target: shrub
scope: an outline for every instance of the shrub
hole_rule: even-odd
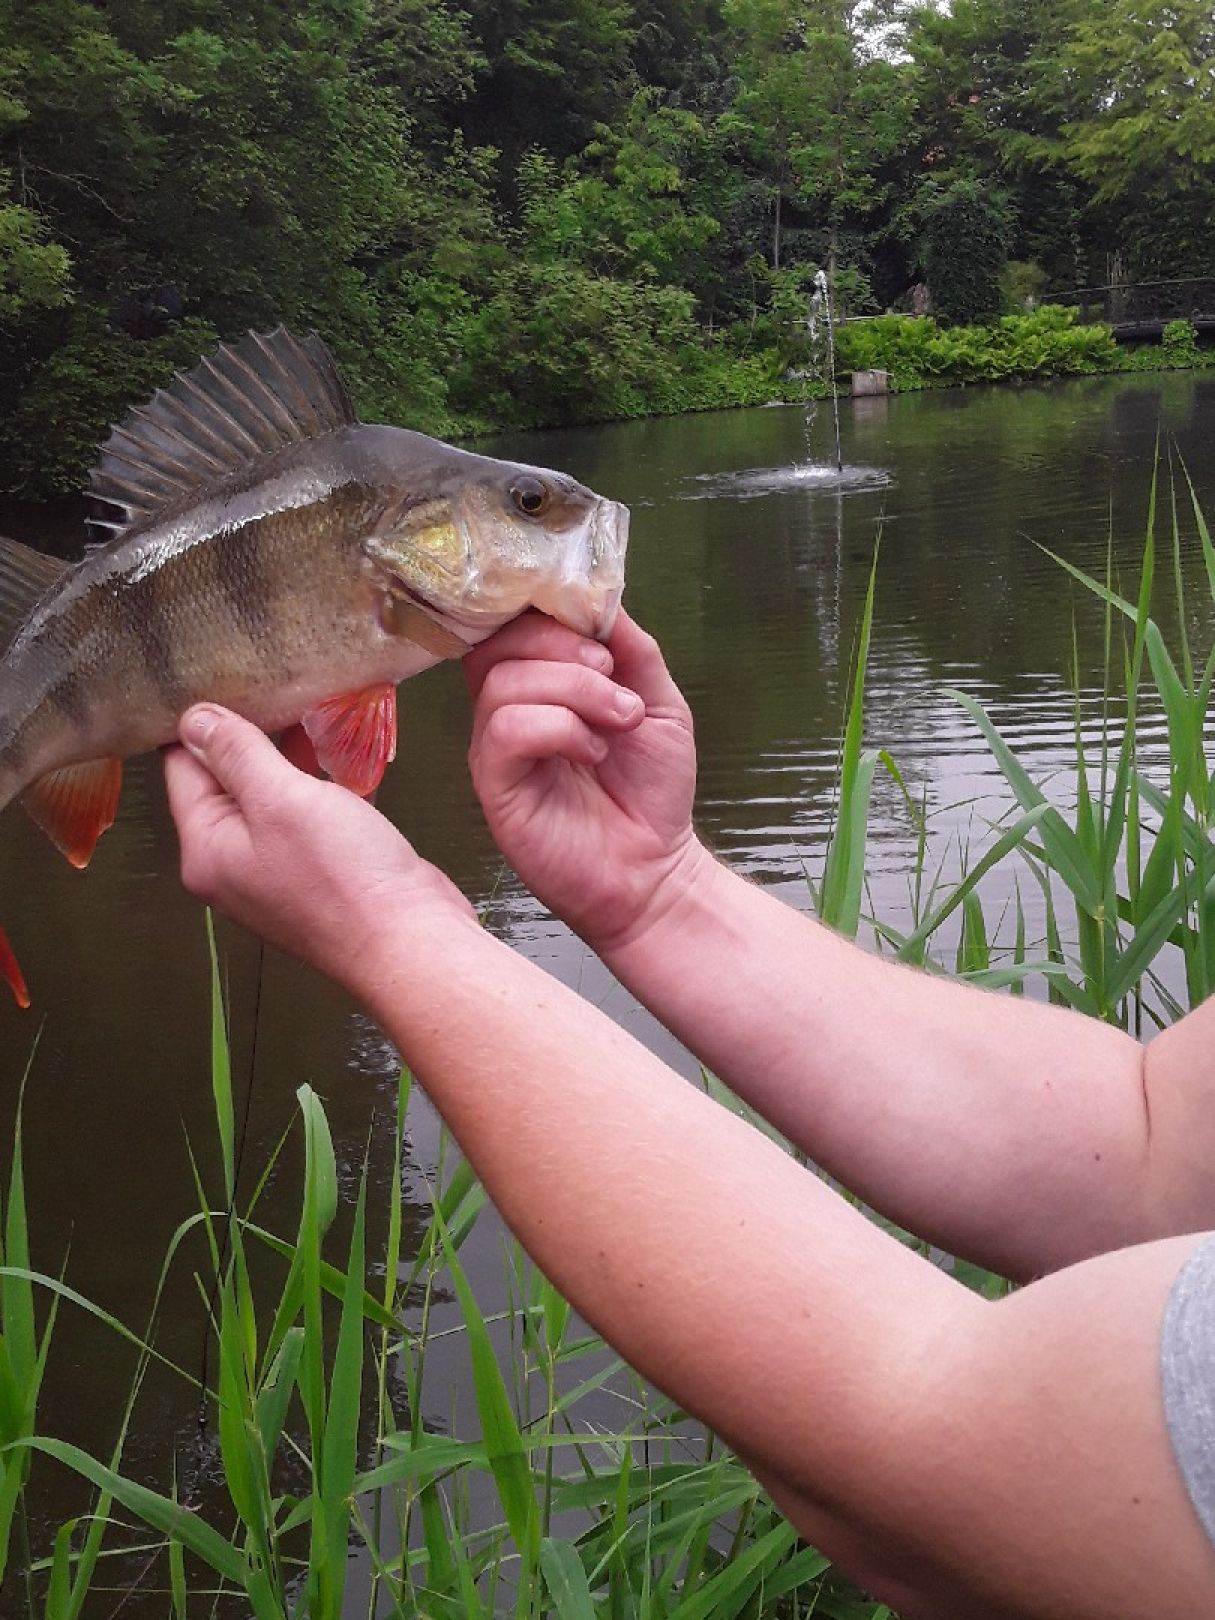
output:
[[[934,381],[997,381],[1011,378],[1092,373],[1112,369],[1118,354],[1109,327],[1077,325],[1075,310],[1046,306],[1029,314],[1003,317],[992,325],[942,328],[931,318],[892,315],[843,326],[838,335],[837,349],[841,370],[881,368],[892,372],[896,388],[915,388]]]
[[[946,187],[934,186],[927,190],[919,207],[922,224],[921,254],[934,309],[943,321],[957,324],[970,323],[998,315],[1005,305],[1002,283],[1011,231],[1011,220],[1006,202],[1000,195],[976,180],[960,180]]]
[[[1201,364],[1197,330],[1190,320],[1180,319],[1168,323],[1164,328],[1160,345],[1162,357],[1168,365],[1182,368]]]

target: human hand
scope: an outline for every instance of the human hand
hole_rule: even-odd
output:
[[[403,837],[373,807],[342,787],[312,778],[287,761],[260,730],[230,712],[209,704],[189,710],[180,724],[181,746],[168,752],[165,769],[170,805],[182,843],[182,881],[191,892],[284,950],[304,959],[357,993],[376,960],[376,943],[403,920],[421,928],[438,911],[476,921],[469,903],[439,871],[420,859]]]
[[[666,908],[706,854],[693,833],[691,814],[695,781],[695,751],[690,710],[667,671],[658,644],[622,612],[606,648],[538,615],[525,614],[478,647],[463,661],[476,704],[470,762],[473,781],[495,840],[525,884],[602,954],[632,939]]]

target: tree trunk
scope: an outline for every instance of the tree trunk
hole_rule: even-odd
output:
[[[774,217],[772,255],[773,259],[773,271],[779,271],[780,267],[782,191],[782,186],[778,183],[775,188],[774,201]]]

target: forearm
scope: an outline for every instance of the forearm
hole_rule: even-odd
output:
[[[824,1167],[893,1220],[951,1250],[1014,1276],[1026,1276],[1169,1229],[1177,1209],[1161,1209],[1153,1187],[1141,1047],[1107,1025],[1034,1002],[989,993],[899,966],[866,953],[705,857],[668,909],[643,932],[605,952],[607,964],[705,1063]],[[1215,1155],[1210,1123],[1205,1126],[1208,1174]],[[1194,1200],[1192,1225],[1203,1226],[1202,1197]]]
[[[508,1223],[546,1273],[629,1361],[748,1453],[844,1515],[867,1517],[900,1421],[901,1371],[930,1353],[930,1339],[961,1315],[986,1308],[915,1254],[892,1241],[771,1143],[685,1082],[588,1004],[475,927],[455,926],[441,939],[414,946],[407,931],[387,929],[378,959],[354,986],[386,1028],[444,1116]]]

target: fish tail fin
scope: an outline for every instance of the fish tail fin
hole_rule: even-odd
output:
[[[0,974],[8,984],[19,1007],[24,1009],[30,1006],[30,997],[22,971],[6,934],[0,928]]]

